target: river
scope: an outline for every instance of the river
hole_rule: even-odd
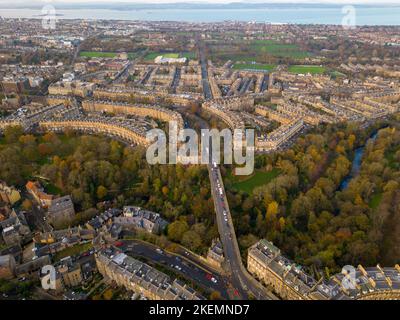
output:
[[[355,152],[354,158],[352,164],[352,168],[350,174],[345,177],[341,183],[339,189],[341,191],[345,190],[348,186],[351,180],[356,177],[359,173],[361,168],[362,160],[365,150],[366,145],[370,142],[372,141],[372,142],[376,140],[378,135],[378,131],[375,131],[370,137],[365,145],[356,149]]]

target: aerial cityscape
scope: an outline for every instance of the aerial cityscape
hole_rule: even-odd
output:
[[[336,23],[311,22],[276,21],[244,19],[216,19],[158,19],[117,18],[79,17],[79,5],[59,4],[64,13],[57,14],[57,1],[27,5],[17,1],[16,7],[0,7],[0,300],[195,300],[199,301],[284,300],[400,300],[400,23],[357,24],[357,6],[340,4]],[[177,5],[183,16],[186,10],[245,10],[245,3],[229,4]],[[121,5],[111,10],[141,14],[150,10],[173,10],[172,4],[143,5]],[[250,5],[249,11],[265,8],[262,1]],[[273,10],[293,10],[294,3]],[[108,10],[101,1],[95,10]],[[67,10],[74,10],[74,17],[68,17]],[[92,2],[81,10],[91,10]]]

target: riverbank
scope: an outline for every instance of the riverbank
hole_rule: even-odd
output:
[[[371,142],[374,142],[377,138],[379,132],[382,128],[381,129],[374,131],[370,136],[367,141],[364,145],[356,149],[355,152],[354,158],[352,164],[352,168],[350,174],[344,178],[339,187],[339,191],[343,191],[344,190],[348,187],[350,183],[353,178],[357,177],[360,172],[362,161],[366,146]]]

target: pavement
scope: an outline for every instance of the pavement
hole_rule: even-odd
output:
[[[228,279],[223,275],[210,268],[204,264],[199,263],[199,261],[194,262],[194,257],[188,252],[185,254],[183,249],[184,256],[171,253],[151,244],[137,240],[121,240],[117,242],[123,243],[117,247],[128,255],[134,257],[141,257],[163,266],[193,282],[209,292],[218,291],[224,299],[229,299],[230,297],[228,289]]]
[[[210,163],[208,166],[211,188],[216,214],[216,219],[221,242],[223,246],[226,264],[225,265],[226,270],[230,278],[230,282],[236,295],[241,299],[249,299],[251,296],[259,300],[275,300],[277,298],[249,274],[242,262],[241,256],[229,207],[224,187],[223,181],[218,164],[211,164],[212,155],[210,147]],[[208,81],[207,60],[204,51],[204,45],[201,40],[197,39],[197,45],[199,49],[199,53],[201,65],[205,98],[209,100],[213,98]],[[209,129],[208,123],[203,120],[198,122],[202,129]]]
[[[202,80],[204,95],[206,100],[212,99],[213,98],[211,89],[208,80],[208,75],[207,60],[204,51],[204,43],[197,39],[197,45],[199,49],[199,58],[201,66]]]
[[[211,190],[214,201],[217,223],[221,241],[224,249],[224,253],[226,262],[226,266],[231,277],[232,284],[238,291],[242,299],[247,299],[251,296],[259,300],[271,300],[277,298],[271,293],[249,274],[243,265],[231,215],[225,191],[221,174],[218,165],[208,165],[211,186]]]
[[[48,232],[52,231],[53,228],[49,225],[45,219],[45,210],[41,208],[29,193],[25,192],[23,194],[25,199],[26,198],[30,199],[33,205],[32,204],[32,209],[28,211],[26,215],[25,215],[28,222],[33,228],[37,230],[41,230],[43,232]]]

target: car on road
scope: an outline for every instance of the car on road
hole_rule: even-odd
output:
[[[180,266],[176,265],[175,264],[175,269],[179,270],[180,272],[182,269]]]
[[[162,254],[163,254],[163,250],[162,250],[159,248],[157,248],[156,251],[157,253]]]
[[[218,282],[216,278],[212,277],[210,280],[214,283],[216,284]]]

